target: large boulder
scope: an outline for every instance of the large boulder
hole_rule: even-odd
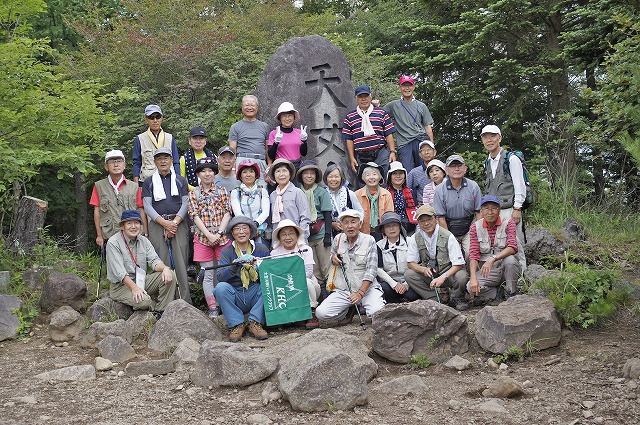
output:
[[[373,333],[372,346],[373,350],[383,357],[395,362],[406,364],[411,361],[411,356],[418,354],[425,354],[431,362],[444,362],[454,355],[468,352],[470,337],[467,324],[466,316],[448,306],[429,300],[420,300],[409,303],[387,305],[373,316],[372,327]]]
[[[377,365],[368,355],[368,350],[357,337],[345,334],[335,329],[318,329],[269,350],[280,358],[280,367],[276,376],[281,394],[290,402],[293,409],[307,412],[346,409],[367,403],[368,397],[367,383],[377,374]]]
[[[94,302],[88,310],[88,314],[91,320],[98,322],[101,321],[110,322],[119,319],[127,320],[133,313],[133,308],[120,302],[115,301],[108,297],[104,297]]]
[[[3,341],[7,339],[15,339],[17,336],[17,330],[20,325],[20,320],[14,310],[21,309],[22,303],[18,297],[12,295],[0,294],[0,341]]]
[[[221,341],[223,337],[220,330],[203,312],[192,306],[183,300],[179,299],[169,303],[161,318],[156,324],[149,338],[148,347],[158,351],[167,352],[177,347],[181,341],[188,337],[200,343],[207,339],[214,341]]]
[[[68,305],[80,312],[86,311],[86,300],[87,290],[86,283],[79,277],[72,273],[68,273],[52,272],[48,277],[45,282],[39,305],[43,311],[50,313],[59,307],[64,305]]]
[[[525,245],[525,253],[528,263],[538,263],[544,257],[552,257],[561,255],[569,248],[569,238],[563,233],[559,233],[557,237],[548,230],[544,228],[527,228],[526,231],[527,241]]]
[[[84,319],[82,315],[70,306],[61,306],[52,313],[50,317],[49,331],[49,335],[52,341],[57,342],[71,341],[72,340],[77,339],[83,330],[84,323]]]
[[[248,386],[258,382],[270,376],[276,369],[278,365],[278,359],[273,356],[266,355],[254,350],[243,344],[206,340],[201,345],[199,354],[191,376],[191,381],[196,385],[204,387],[213,386]]]
[[[326,38],[318,35],[293,38],[277,49],[267,64],[257,85],[256,94],[260,101],[259,118],[269,124],[272,129],[276,124],[274,119],[279,104],[284,101],[290,101],[300,113],[300,124],[308,126],[308,150],[307,158],[314,158],[324,170],[329,161],[333,161],[350,175],[345,143],[341,138],[341,130],[345,115],[355,108],[354,92],[351,80],[351,70],[342,51]]]
[[[29,290],[36,291],[42,291],[46,280],[53,271],[55,269],[51,266],[35,266],[25,270],[22,275],[22,280],[26,285]]]
[[[127,343],[131,343],[132,339],[132,332],[126,321],[120,319],[113,322],[94,322],[89,328],[81,337],[80,346],[83,348],[96,348],[98,342],[99,342],[109,335],[119,336],[123,338]]]
[[[136,356],[135,350],[133,348],[125,339],[119,336],[108,335],[96,345],[98,349],[101,357],[116,363],[122,363],[132,359]]]
[[[156,316],[151,312],[147,310],[137,310],[126,320],[131,330],[133,339],[139,338],[143,340],[146,340],[150,334],[154,326],[157,321]]]
[[[540,350],[555,346],[561,341],[561,323],[551,301],[542,297],[523,295],[519,295],[509,299],[497,306],[484,307],[476,316],[476,338],[480,346],[485,350],[495,353],[503,353],[512,347],[521,348],[526,345],[530,349]]]

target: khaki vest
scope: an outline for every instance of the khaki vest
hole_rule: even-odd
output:
[[[395,259],[392,250],[386,247],[389,241],[385,238],[377,242],[378,247],[382,255],[383,268],[388,275],[397,282],[405,282],[404,273],[407,269],[407,252],[408,248],[405,239],[402,235],[401,238],[398,242],[403,244],[395,247],[396,255]]]
[[[480,247],[480,261],[487,261],[491,255],[497,254],[503,250],[507,245],[507,241],[506,228],[509,220],[502,220],[501,224],[497,227],[493,246],[491,243],[488,231],[483,225],[484,219],[475,222],[477,236]]]
[[[367,261],[367,257],[371,244],[375,244],[375,239],[371,236],[366,234],[360,233],[359,237],[361,244],[350,256],[348,248],[349,244],[345,233],[338,234],[338,248],[336,252],[340,255],[345,266],[347,275],[349,279],[350,288],[351,292],[356,292],[362,284],[366,270]],[[333,279],[333,283],[337,289],[348,291],[349,287],[344,278],[344,274],[341,266],[334,266],[330,274],[329,280]]]
[[[139,186],[132,181],[127,180],[127,182],[122,188],[117,196],[107,178],[95,182],[95,185],[99,196],[100,204],[100,226],[102,230],[104,239],[108,238],[119,231],[119,223],[123,210],[137,210],[136,198]]]
[[[436,254],[435,262],[437,273],[440,275],[448,270],[452,267],[451,261],[448,254],[448,241],[451,234],[448,230],[439,227],[436,243]],[[429,267],[431,258],[430,257],[426,245],[426,241],[420,232],[416,231],[414,235],[420,257],[421,265],[425,267]]]
[[[485,194],[496,196],[500,202],[500,208],[503,209],[509,208],[513,206],[514,202],[515,193],[512,179],[510,175],[504,172],[504,163],[507,151],[503,150],[500,153],[500,159],[496,171],[495,178],[492,174],[491,166],[487,163],[485,178]]]
[[[140,142],[141,152],[141,166],[139,180],[142,181],[151,176],[156,170],[153,154],[157,148],[164,147],[168,148],[172,150],[173,136],[169,133],[164,132],[164,143],[162,146],[156,147],[155,142],[150,138],[146,132],[137,135]],[[179,174],[179,169],[175,171]]]

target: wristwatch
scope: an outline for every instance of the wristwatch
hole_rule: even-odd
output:
[[[493,254],[493,255],[490,256],[495,260],[497,260],[497,255]]]
[[[217,232],[219,236],[223,236],[224,235],[224,231],[222,230],[218,230],[218,232]]]
[[[397,154],[397,150],[395,149],[391,150],[390,149],[390,153],[392,153]]]

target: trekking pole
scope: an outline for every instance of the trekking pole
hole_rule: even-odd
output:
[[[171,269],[175,271],[175,266],[171,243],[171,238],[167,238],[166,241],[168,249],[170,260],[171,265]],[[179,283],[176,285],[178,292],[178,296],[181,300],[181,293]]]
[[[263,257],[255,257],[256,259],[263,260],[278,258],[296,255],[301,254],[308,251],[310,249],[306,248],[291,252]],[[250,263],[249,261],[237,261],[239,262],[234,262],[227,264],[218,265],[202,268],[202,270],[211,270],[236,265],[240,265]]]
[[[103,245],[100,250],[100,258],[99,271],[97,280],[96,297],[97,299],[99,296],[99,292],[101,281],[102,271],[104,258],[106,251],[105,245],[103,242]]]
[[[337,255],[341,262],[340,267],[343,273],[344,278],[347,285],[347,287],[350,293],[352,292],[351,285],[347,275],[346,268],[341,255],[337,254]],[[354,307],[356,310],[360,323],[362,330],[366,330],[366,325],[360,312],[358,306],[358,304],[355,304]]]

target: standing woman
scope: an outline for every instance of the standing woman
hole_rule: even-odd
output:
[[[307,143],[306,125],[298,129],[293,127],[294,123],[299,119],[299,113],[290,102],[283,102],[278,108],[277,114],[275,118],[280,124],[269,134],[267,145],[268,156],[267,160],[269,165],[277,159],[281,158],[289,160],[294,166],[296,170],[300,167],[302,156],[306,156],[308,148]]]
[[[347,187],[347,182],[343,172],[334,162],[329,162],[323,176],[323,180],[326,186],[326,190],[329,194],[332,205],[332,220],[331,224],[332,228],[332,238],[343,230],[338,217],[340,213],[348,209],[355,209],[364,215],[364,211],[358,200],[354,192]]]
[[[291,220],[302,229],[305,241],[309,239],[310,233],[309,227],[310,223],[310,213],[309,204],[303,191],[295,186],[292,182],[295,175],[295,167],[290,161],[280,158],[273,162],[269,170],[269,176],[277,185],[274,191],[270,194],[272,226],[275,228],[281,220],[287,219]]]
[[[407,186],[407,173],[401,162],[395,161],[390,164],[390,167],[387,176],[387,188],[393,197],[394,210],[401,218],[401,222],[403,227],[409,235],[414,233],[417,222],[415,214],[417,208],[416,201],[416,196],[413,190]]]
[[[314,272],[323,293],[323,299],[326,292],[326,280],[331,266],[330,261],[330,249],[332,241],[330,224],[332,219],[331,216],[332,207],[329,195],[323,187],[318,186],[322,177],[322,171],[314,161],[303,161],[300,168],[297,173],[297,179],[302,185],[302,189],[307,199],[310,211],[310,235],[308,240],[313,252],[314,266]]]
[[[423,204],[434,206],[434,200],[436,187],[443,182],[446,175],[445,164],[441,161],[436,159],[432,159],[427,165],[426,170],[427,176],[432,181],[424,187],[423,194]]]
[[[263,237],[267,226],[270,209],[270,201],[268,193],[265,187],[256,182],[260,177],[260,169],[258,164],[249,158],[239,163],[236,175],[237,180],[241,182],[240,186],[232,190],[230,197],[231,199],[231,206],[234,216],[244,216],[250,219],[255,223],[258,230],[257,242],[264,243]]]
[[[356,195],[364,211],[364,216],[361,231],[366,234],[372,234],[376,240],[381,240],[381,234],[375,230],[380,223],[380,219],[385,212],[394,211],[393,197],[390,192],[379,185],[383,182],[382,171],[382,167],[374,162],[368,162],[360,166],[359,179],[365,183],[365,186],[355,192]]]
[[[201,183],[189,193],[188,212],[196,227],[194,238],[194,261],[198,261],[201,267],[205,268],[203,284],[203,290],[209,310],[209,317],[214,318],[219,314],[215,297],[213,292],[215,284],[214,280],[215,272],[211,267],[219,260],[222,249],[231,243],[224,234],[231,217],[230,201],[226,189],[213,183],[215,175],[218,170],[217,164],[214,158],[205,157],[197,161],[195,171]]]

